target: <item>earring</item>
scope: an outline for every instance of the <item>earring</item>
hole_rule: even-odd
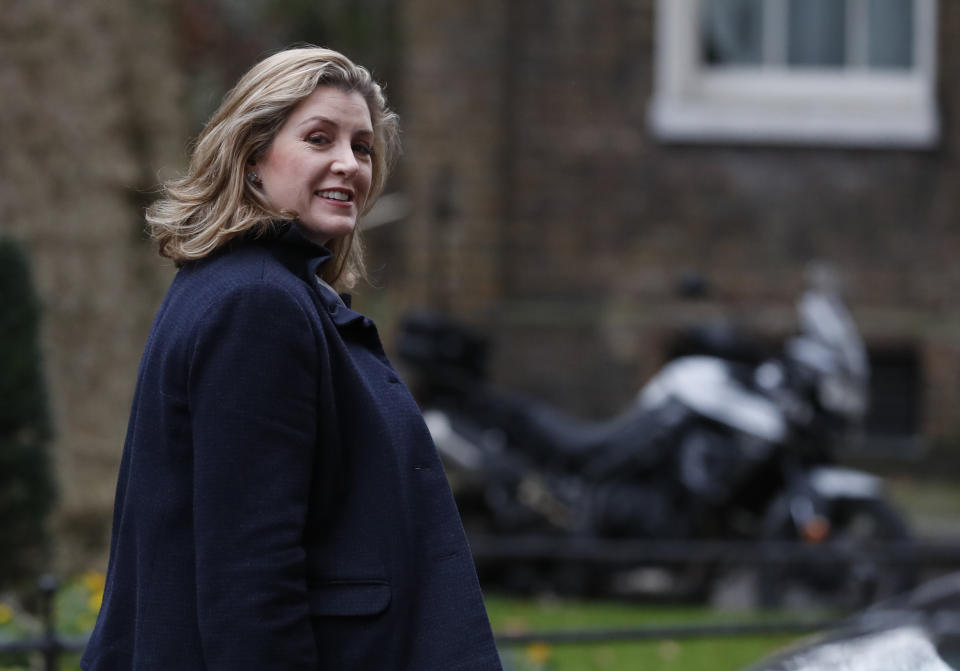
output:
[[[247,179],[255,185],[259,185],[261,180],[259,175],[256,171],[252,171],[247,174]]]

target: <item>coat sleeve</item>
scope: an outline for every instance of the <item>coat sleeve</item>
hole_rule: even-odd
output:
[[[280,287],[258,282],[235,288],[203,317],[191,356],[188,386],[194,449],[194,509],[198,622],[207,669],[214,671],[317,669],[317,653],[307,606],[304,533],[317,438],[318,339],[309,314],[302,304]]]

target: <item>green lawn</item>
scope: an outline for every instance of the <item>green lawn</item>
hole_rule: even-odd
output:
[[[507,660],[519,670],[570,671],[705,671],[731,671],[749,666],[771,652],[795,640],[797,636],[762,636],[633,642],[571,643],[538,643],[500,646]],[[722,613],[703,607],[655,606],[610,602],[537,601],[492,595],[487,597],[487,605],[494,631],[498,633],[517,633],[600,628],[622,629],[679,624],[757,621],[767,621],[776,615],[760,613]]]

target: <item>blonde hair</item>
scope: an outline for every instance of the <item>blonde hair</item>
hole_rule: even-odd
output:
[[[275,211],[262,194],[245,177],[249,161],[261,158],[294,108],[320,86],[332,86],[341,90],[360,93],[368,105],[374,132],[374,146],[371,187],[365,201],[359,205],[361,215],[367,213],[382,191],[399,146],[398,116],[388,108],[384,94],[367,70],[336,51],[312,46],[283,50],[262,60],[248,71],[228,94],[197,138],[186,174],[163,184],[163,196],[148,208],[146,218],[151,237],[157,244],[160,255],[170,258],[178,265],[205,257],[239,235],[265,233],[277,219],[295,219],[295,213]],[[351,288],[364,274],[362,247],[355,230],[351,235],[327,243],[334,258],[323,266],[322,279],[340,288]]]

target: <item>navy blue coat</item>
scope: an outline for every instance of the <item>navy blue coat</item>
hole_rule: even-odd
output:
[[[144,351],[119,474],[105,594],[99,617],[81,664],[88,671],[298,670],[485,671],[501,668],[463,529],[439,459],[417,407],[385,356],[374,325],[316,279],[316,271],[331,255],[289,226],[275,235],[238,242],[206,259],[183,265],[158,312]]]

